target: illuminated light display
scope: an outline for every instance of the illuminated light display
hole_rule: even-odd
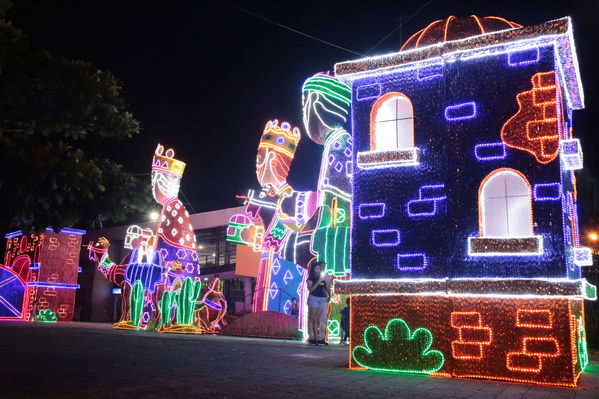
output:
[[[391,247],[396,246],[400,244],[400,231],[397,229],[376,229],[371,231],[371,242],[373,246],[378,247]]]
[[[553,314],[550,310],[544,309],[541,310],[537,309],[518,309],[516,316],[516,326],[519,327],[542,328],[549,329],[553,329]]]
[[[412,166],[419,165],[420,159],[420,152],[418,148],[413,148],[409,149],[388,150],[382,151],[364,151],[357,154],[357,166],[361,169],[383,169],[395,167]]]
[[[256,168],[257,179],[261,186],[261,191],[250,190],[246,198],[246,214],[232,216],[227,231],[227,240],[239,244],[251,246],[253,250],[262,254],[253,299],[253,312],[272,310],[283,313],[288,313],[285,303],[295,297],[302,306],[305,301],[304,294],[302,289],[305,276],[304,269],[314,257],[309,245],[295,245],[301,243],[307,244],[316,226],[315,216],[319,200],[318,192],[296,192],[286,181],[291,164],[301,136],[298,127],[293,127],[287,122],[267,121],[258,145]],[[349,100],[342,95],[335,95],[329,103],[330,96],[312,97],[310,101],[320,107],[325,103],[330,107],[335,106],[336,111],[343,115],[343,105]],[[338,85],[325,75],[319,75],[310,87],[330,93],[337,90]],[[322,112],[312,120],[316,121],[329,116]],[[310,222],[310,231],[304,231],[304,226]],[[205,305],[206,312],[211,307]]]
[[[495,379],[544,385],[575,386],[585,363],[583,299],[596,299],[596,288],[581,278],[582,259],[589,259],[579,243],[574,170],[582,162],[581,144],[572,137],[572,111],[585,106],[569,17],[525,28],[497,17],[473,17],[437,20],[411,37],[400,52],[335,64],[335,75],[349,85],[352,91],[351,130],[355,167],[352,172],[351,278],[334,281],[334,293],[351,297],[350,367],[406,371],[413,368],[388,366],[409,357],[409,350],[388,350],[389,356],[372,356],[375,341],[385,342],[384,327],[392,320],[401,319],[410,327],[427,329],[434,338],[433,348],[444,355],[444,362],[433,375]],[[402,232],[389,238],[372,232],[391,228]],[[395,126],[394,134],[382,135],[381,123]],[[373,244],[392,243],[388,248]],[[405,117],[405,126],[396,121]]]
[[[546,164],[554,160],[558,156],[561,124],[558,107],[562,107],[555,72],[536,73],[531,79],[533,88],[516,95],[520,110],[503,125],[501,132],[501,136],[504,142],[510,147],[526,151],[534,155],[538,162]]]
[[[475,145],[474,150],[475,157],[480,161],[489,161],[506,159],[508,154],[507,150],[507,146],[502,142],[497,143],[484,143]]]
[[[72,321],[75,304],[75,292],[79,287],[77,281],[79,270],[79,257],[82,237],[84,230],[65,227],[58,233],[49,228],[43,233],[26,235],[19,231],[7,234],[6,252],[4,258],[5,265],[0,268],[0,319],[14,319],[26,321],[33,321],[43,311],[43,316],[53,312],[59,322]]]
[[[122,301],[121,319],[114,324],[114,328],[123,329],[157,330],[161,332],[198,333],[200,328],[193,325],[194,319],[193,313],[201,285],[195,234],[188,211],[178,197],[180,183],[186,164],[176,159],[174,149],[165,149],[160,143],[153,154],[151,180],[153,197],[162,207],[155,231],[134,225],[128,228],[123,247],[131,250],[119,265],[113,262],[108,255],[109,241],[103,237],[88,244],[89,258],[97,263],[97,268],[108,280],[117,285]]]
[[[581,369],[583,372],[588,364],[589,359],[587,346],[586,343],[586,333],[584,325],[584,313],[583,315],[576,317],[577,335],[576,339],[577,353],[580,364]]]
[[[50,309],[42,309],[35,315],[34,320],[39,322],[52,323],[56,322],[58,321],[57,314],[53,311]]]
[[[434,338],[433,346],[428,346],[443,355],[445,361],[433,374],[443,376],[479,378],[490,378],[517,382],[550,385],[575,386],[584,364],[584,351],[580,362],[571,362],[579,356],[579,340],[584,339],[584,332],[579,329],[577,318],[582,317],[582,299],[521,296],[505,297],[474,297],[434,295],[399,295],[390,293],[383,295],[357,295],[351,297],[351,344],[350,367],[407,372],[423,372],[414,369],[392,368],[387,364],[401,364],[404,360],[419,357],[406,350],[385,347],[385,336],[378,326],[384,326],[392,320],[402,319],[409,326],[423,326]],[[378,357],[374,356],[378,363],[387,362],[383,366],[365,363],[362,358],[355,355],[357,350],[362,356],[369,355],[368,348],[387,348],[386,352]],[[552,322],[549,329],[546,323],[550,313]]]
[[[140,280],[136,280],[131,289],[130,296],[130,308],[131,320],[130,324],[132,328],[137,329],[140,327],[140,323],[142,319],[142,315],[144,304],[144,299],[145,295],[144,293],[144,289]]]
[[[180,183],[186,164],[175,158],[175,152],[172,148],[166,150],[162,145],[158,144],[152,160],[152,191],[155,201],[163,207],[153,237],[147,244],[148,259],[152,259],[153,253],[159,253],[164,266],[171,269],[168,274],[169,285],[173,283],[178,279],[183,281],[187,276],[197,280],[200,275],[199,265],[197,258],[196,239],[190,217],[188,212],[178,196]],[[185,268],[172,268],[174,261],[184,262]],[[144,237],[148,235],[148,231],[136,232]]]
[[[224,318],[227,313],[227,302],[223,294],[220,289],[220,280],[216,277],[212,282],[200,302],[200,306],[195,312],[198,325],[202,332],[213,334],[217,333],[227,324]]]
[[[409,149],[414,147],[413,121],[414,117],[412,102],[406,95],[400,92],[389,92],[381,96],[376,100],[371,109],[370,126],[370,151],[377,151],[401,149]]]
[[[438,20],[433,22],[423,29],[417,32],[408,39],[400,50],[405,50],[423,47],[441,42],[442,43],[453,40],[461,39],[467,36],[475,36],[496,31],[507,30],[522,26],[518,24],[499,17],[478,17],[474,14],[467,18],[458,18],[451,16],[444,20]]]
[[[18,230],[13,232],[5,234],[5,238],[8,239],[21,236],[23,235],[23,232],[20,230]]]
[[[521,278],[517,279],[497,278],[458,278],[452,279],[405,278],[401,279],[363,279],[335,280],[335,292],[340,294],[365,295],[390,295],[396,292],[400,292],[408,294],[431,295],[444,295],[468,297],[486,296],[499,297],[514,297],[530,295],[538,297],[580,298],[592,300],[597,299],[596,288],[584,279],[533,279]]]
[[[489,237],[468,237],[468,254],[471,256],[520,256],[543,255],[543,236],[534,236],[532,237],[509,237],[505,238]]]
[[[452,312],[450,316],[451,326],[458,330],[458,339],[451,342],[452,352],[452,356],[457,359],[475,359],[479,360],[483,358],[484,354],[484,348],[491,345],[493,338],[492,329],[487,326],[483,326],[480,312]]]
[[[367,100],[374,99],[378,98],[381,94],[381,85],[377,83],[373,84],[361,86],[357,88],[356,99],[358,101],[362,101]]]
[[[401,253],[397,255],[395,268],[398,270],[403,271],[410,271],[423,270],[427,268],[428,264],[428,259],[426,255],[422,253],[415,253],[409,254]]]
[[[407,212],[410,217],[424,217],[437,215],[439,211],[440,205],[448,198],[443,194],[444,184],[437,184],[433,185],[424,185],[419,188],[418,193],[418,199],[408,201],[407,206]]]
[[[163,271],[159,255],[153,254],[158,263],[136,262],[146,253],[147,242],[138,242],[139,247],[135,248],[121,263],[117,264],[111,260],[108,254],[110,243],[105,237],[101,237],[95,242],[89,242],[87,246],[89,259],[97,263],[97,269],[111,282],[120,288],[121,301],[121,317],[113,327],[117,329],[144,329],[146,324],[142,316],[140,320],[136,325],[131,314],[131,308],[132,286],[137,282],[142,286],[141,291],[136,291],[136,306],[144,307],[146,295],[155,300],[156,295],[149,292],[145,295],[145,289],[152,287],[152,292],[156,292],[156,285],[166,284],[165,277],[161,272]],[[148,309],[145,320],[149,320],[151,315]],[[133,271],[129,272],[130,267]],[[134,279],[129,279],[134,276]]]
[[[335,279],[346,279],[350,274],[349,255],[350,235],[352,216],[351,200],[352,196],[351,180],[353,173],[354,143],[347,130],[352,94],[351,89],[337,78],[329,76],[328,79],[334,81],[337,96],[342,96],[347,100],[344,104],[338,103],[342,110],[335,108],[326,112],[326,117],[322,117],[323,112],[311,98],[327,98],[331,103],[336,97],[308,84],[314,79],[318,79],[319,73],[305,80],[303,91],[303,110],[305,131],[314,142],[323,144],[321,167],[318,182],[318,193],[321,200],[321,205],[316,213],[318,220],[310,241],[310,249],[316,256],[316,260],[325,262],[325,271]],[[321,338],[326,338],[331,342],[340,339],[341,311],[346,302],[345,296],[333,295],[329,304],[328,314],[324,314],[321,323]],[[381,85],[373,83],[361,87],[355,95],[356,101],[369,101],[376,95],[380,95]],[[375,218],[386,211],[379,206],[375,205],[369,209],[364,208],[365,216]],[[303,331],[307,330],[306,325],[302,324]],[[378,243],[377,236],[373,242]]]
[[[560,140],[560,157],[562,161],[563,166],[565,170],[578,170],[583,168],[583,157],[580,143],[579,139],[570,139],[566,140]]]
[[[165,291],[161,298],[158,302],[158,306],[160,313],[160,319],[158,327],[159,332],[168,326],[172,322],[173,316],[173,306],[175,303],[175,297],[176,293],[169,291]]]
[[[52,283],[36,282],[32,282],[27,285],[31,287],[53,288],[74,289],[78,289],[81,287],[77,284],[70,284]]]
[[[553,201],[561,199],[562,195],[561,183],[542,183],[534,185],[533,193],[533,197],[535,201]]]
[[[578,266],[593,266],[593,256],[591,248],[581,247],[577,247],[573,249],[574,259],[574,263]]]
[[[124,245],[124,248],[129,249],[133,249],[139,246],[140,243],[149,239],[153,234],[152,229],[145,229],[137,225],[133,225],[128,227],[126,234]]]
[[[507,368],[512,371],[539,373],[543,366],[543,359],[557,357],[561,354],[560,351],[557,339],[550,337],[523,337],[523,348],[522,352],[509,352],[507,355]]]
[[[534,47],[532,48],[508,53],[508,65],[512,67],[516,67],[528,65],[538,63],[540,60],[540,53],[538,47]]]
[[[368,219],[374,219],[381,218],[385,216],[386,207],[386,203],[367,203],[358,205],[358,214],[359,218],[363,220]]]
[[[360,366],[375,370],[417,373],[430,373],[440,370],[444,363],[444,356],[440,351],[430,349],[433,342],[433,337],[430,330],[421,327],[411,332],[409,327],[403,319],[392,319],[387,323],[384,334],[377,326],[369,326],[364,332],[364,346],[355,346],[352,351],[353,358]]]
[[[27,305],[28,296],[26,290],[26,283],[19,275],[9,268],[8,268],[0,264],[0,320],[26,320],[28,306]]]
[[[477,108],[475,102],[466,102],[460,104],[452,105],[445,108],[444,116],[447,121],[460,121],[469,119],[476,118],[477,114]]]
[[[417,69],[417,79],[420,81],[424,81],[442,77],[443,75],[443,64],[435,64]]]

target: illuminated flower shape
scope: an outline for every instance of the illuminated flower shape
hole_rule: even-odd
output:
[[[418,328],[412,333],[404,320],[396,318],[388,322],[384,333],[376,326],[369,326],[364,333],[365,346],[358,346],[353,349],[353,359],[362,367],[375,370],[412,373],[430,373],[440,370],[444,363],[444,355],[439,351],[430,349],[433,342],[432,332],[425,328]]]
[[[187,258],[187,254],[188,254],[186,250],[180,248],[180,249],[177,250],[176,255],[179,260],[182,260]]]

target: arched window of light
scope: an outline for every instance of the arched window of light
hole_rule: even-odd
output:
[[[530,185],[523,174],[515,170],[503,167],[492,172],[482,182],[479,191],[479,211],[480,237],[512,238],[521,237],[530,237],[534,235],[533,228],[532,201]]]
[[[410,149],[414,147],[414,139],[413,128],[414,124],[413,109],[412,103],[408,97],[402,93],[398,92],[389,92],[380,97],[374,104],[371,111],[370,120],[370,151],[383,151],[403,149]]]

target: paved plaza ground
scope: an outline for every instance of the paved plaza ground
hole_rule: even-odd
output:
[[[122,398],[147,397],[161,398],[210,397],[273,398],[354,398],[369,399],[381,397],[420,398],[599,398],[599,359],[594,355],[577,389],[543,387],[476,380],[439,378],[427,376],[347,370],[348,347],[336,345],[314,347],[297,342],[217,336],[194,336],[145,333],[112,330],[109,325],[88,323],[54,324],[0,322],[0,397]]]

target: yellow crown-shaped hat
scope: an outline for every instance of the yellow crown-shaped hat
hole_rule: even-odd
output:
[[[295,127],[292,128],[290,124],[286,122],[282,122],[279,126],[278,120],[268,121],[266,125],[260,141],[259,148],[270,148],[278,152],[293,158],[297,148],[297,145],[301,137],[299,128]]]
[[[183,174],[185,167],[185,163],[174,158],[175,154],[174,149],[169,149],[165,151],[164,147],[160,144],[158,144],[153,157],[152,166],[152,170],[157,170],[166,172],[174,174],[181,177]]]

